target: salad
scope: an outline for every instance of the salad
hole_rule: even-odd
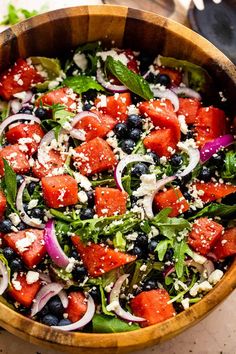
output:
[[[198,302],[222,279],[236,252],[236,159],[233,118],[227,115],[227,100],[222,92],[215,92],[213,80],[205,69],[187,61],[163,56],[152,57],[129,49],[104,49],[100,43],[87,43],[61,58],[31,57],[17,60],[15,64],[0,74],[0,135],[1,139],[0,158],[1,189],[0,194],[0,290],[1,300],[20,314],[63,331],[79,331],[103,333],[129,331],[161,322],[173,317]]]

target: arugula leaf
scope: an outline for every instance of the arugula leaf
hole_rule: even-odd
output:
[[[171,208],[166,208],[162,210],[151,220],[151,223],[159,229],[162,235],[163,235],[169,239],[173,239],[178,233],[179,232],[185,229],[189,229],[190,227],[190,223],[186,220],[183,218],[179,218],[173,217],[169,218],[168,216],[171,211]]]
[[[133,72],[126,67],[122,62],[118,60],[118,61],[114,60],[111,56],[108,56],[105,63],[105,69],[112,73],[117,79],[131,91],[143,98],[147,100],[149,100],[154,97],[153,93],[150,88],[149,83],[141,76]]]
[[[13,4],[9,4],[8,7],[8,12],[6,16],[4,18],[2,22],[0,22],[0,25],[13,25],[23,20],[34,16],[38,14],[39,12],[35,10],[29,11],[25,9],[19,8],[18,10]]]
[[[66,78],[63,82],[64,85],[73,89],[73,91],[79,94],[86,92],[91,89],[94,90],[100,91],[104,91],[104,88],[96,81],[91,77],[89,76],[80,75],[82,76],[73,76]]]
[[[41,65],[44,71],[46,71],[46,72],[48,76],[48,80],[47,80],[42,83],[40,83],[36,84],[36,88],[40,91],[44,91],[48,90],[48,85],[50,81],[54,80],[61,75],[61,67],[59,59],[36,56],[35,57],[31,57],[29,58],[31,61],[33,65]]]
[[[56,219],[67,222],[68,223],[70,223],[74,221],[72,218],[72,217],[66,215],[62,212],[58,211],[60,210],[53,209],[51,209],[49,210],[51,215],[53,215]]]
[[[204,92],[212,82],[212,80],[210,76],[206,70],[202,67],[193,63],[189,62],[185,60],[180,60],[175,58],[169,57],[160,56],[159,58],[161,63],[161,65],[173,68],[182,68],[188,75],[189,86],[197,91],[201,91]]]
[[[225,217],[229,216],[235,213],[236,213],[236,205],[230,205],[214,203],[212,203],[202,209],[197,213],[189,218],[187,219],[190,221],[194,220],[197,218],[204,216],[215,217],[213,216]]]
[[[191,251],[185,240],[180,241],[182,242],[176,242],[174,248],[175,269],[178,277],[179,278],[181,278],[183,274],[184,268],[185,255],[189,253]]]
[[[125,239],[120,231],[118,231],[117,233],[116,231],[115,237],[113,239],[113,243],[115,248],[119,249],[121,251],[125,251],[126,247],[126,239]]]
[[[227,179],[235,179],[236,177],[236,151],[231,150],[226,153],[225,160],[224,169],[221,175],[222,178]]]
[[[158,259],[161,261],[163,261],[165,255],[169,245],[173,245],[172,244],[171,240],[167,239],[163,240],[161,240],[158,244],[155,250],[158,254]]]
[[[4,188],[7,201],[12,210],[16,211],[15,204],[16,197],[17,191],[17,187],[16,174],[8,163],[5,159],[3,159],[4,165],[4,176],[2,182],[3,182],[3,186]]]
[[[92,321],[93,328],[93,332],[98,333],[114,333],[130,331],[136,330],[140,328],[141,327],[137,324],[133,324],[129,325],[128,323],[117,318],[113,318],[103,315],[101,315],[95,314]]]

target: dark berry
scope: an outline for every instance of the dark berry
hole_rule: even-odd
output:
[[[135,206],[138,200],[138,197],[131,195],[130,198],[132,208],[134,206]]]
[[[149,243],[148,244],[148,251],[150,254],[154,254],[155,252],[155,250],[158,244],[158,241],[154,239],[151,239]]]
[[[190,139],[194,138],[194,131],[190,130],[189,130],[185,136],[185,139]]]
[[[72,323],[69,319],[65,318],[64,318],[60,320],[58,324],[58,326],[66,326],[71,324]]]
[[[72,274],[74,279],[78,281],[83,280],[83,278],[87,275],[87,271],[85,267],[81,265],[78,265],[73,269]]]
[[[159,156],[155,153],[153,152],[148,152],[147,155],[151,157],[152,157],[153,160],[155,164],[159,164],[160,160]]]
[[[173,261],[173,257],[174,253],[173,248],[172,250],[171,248],[167,250],[164,257],[164,262],[166,262]]]
[[[144,248],[147,247],[148,243],[148,238],[147,234],[146,234],[142,232],[138,233],[138,235],[135,241],[135,245],[136,245],[142,248],[143,246]]]
[[[222,199],[222,203],[225,204],[230,205],[234,206],[232,205],[236,205],[236,193],[231,193],[233,194],[230,194]]]
[[[10,233],[12,231],[11,227],[13,226],[12,222],[8,219],[6,219],[0,222],[0,232],[5,233]]]
[[[45,315],[42,319],[42,323],[49,326],[57,326],[59,322],[59,320],[56,316],[49,314]]]
[[[23,183],[24,179],[25,178],[21,175],[16,175],[16,181],[18,186],[19,186]]]
[[[42,220],[44,216],[44,212],[43,209],[37,208],[33,208],[30,213],[31,217],[34,218]]]
[[[158,74],[155,79],[154,83],[157,84],[157,83],[164,86],[169,86],[171,84],[171,80],[169,76],[165,74]]]
[[[29,183],[27,187],[27,189],[30,195],[32,195],[33,194],[35,189],[37,185],[37,183],[32,181],[32,182]]]
[[[41,318],[48,314],[49,313],[49,309],[47,303],[38,314],[39,317]]]
[[[97,95],[97,91],[95,90],[91,90],[93,89],[89,90],[82,94],[82,97],[83,101],[88,101],[86,102],[93,101],[96,99]]]
[[[71,257],[77,260],[81,258],[80,257],[77,251],[76,250],[72,250],[71,255]]]
[[[186,192],[183,193],[184,198],[188,201],[191,201],[192,199],[192,197],[190,193],[186,191]]]
[[[144,174],[148,174],[149,172],[148,166],[143,163],[140,162],[140,163],[135,164],[132,169],[131,172],[132,176],[137,177],[139,177]]]
[[[133,115],[128,116],[127,123],[128,127],[131,128],[140,128],[141,130],[142,126],[142,121],[141,117],[135,114],[131,114]]]
[[[144,254],[143,255],[143,250],[138,246],[135,245],[133,249],[132,248],[131,253],[136,256],[138,257],[136,258],[143,258]]]
[[[85,209],[81,209],[80,214],[80,218],[81,220],[92,219],[94,215],[94,213],[93,209],[89,208],[83,208]]]
[[[147,53],[141,52],[138,57],[138,59],[140,62],[140,68],[142,76],[146,71],[147,71],[149,67],[153,62],[154,58],[152,56],[145,54]]]
[[[135,142],[134,141],[130,139],[125,139],[127,140],[123,140],[121,146],[122,149],[125,153],[130,154],[131,154],[135,146]]]
[[[91,290],[89,290],[89,294],[91,295],[93,299],[96,303],[100,303],[101,299],[101,296],[99,288],[94,286],[94,287],[91,288]]]
[[[94,194],[93,190],[90,190],[86,192],[88,200],[87,201],[88,206],[91,208],[95,207],[94,206],[94,202],[95,202],[94,198]]]
[[[114,131],[118,139],[123,139],[127,137],[128,135],[128,128],[126,124],[124,123],[119,123],[115,126]]]
[[[205,182],[209,182],[211,179],[211,173],[210,169],[204,166],[203,167],[198,177],[198,179]]]
[[[28,204],[27,203],[23,203],[23,208],[25,212],[28,212]]]
[[[59,297],[58,296],[54,296],[56,297],[51,298],[48,303],[49,312],[54,315],[58,317],[59,319],[62,316],[65,311],[65,310]]]
[[[6,261],[10,261],[15,257],[15,253],[13,249],[9,247],[7,247],[3,249],[3,253],[4,257],[8,260]]]
[[[183,161],[182,156],[178,154],[174,154],[171,158],[171,165],[174,167],[178,167],[182,165]]]
[[[20,231],[22,231],[26,229],[27,227],[27,226],[24,222],[20,222],[17,226],[17,229]]]
[[[28,106],[24,107],[23,106],[19,112],[19,113],[23,114],[27,114],[31,115],[32,113],[32,108],[31,108]]]
[[[45,109],[41,107],[38,107],[35,111],[35,116],[36,116],[42,120],[47,119],[48,115],[48,111]]]
[[[133,104],[136,105],[140,102],[144,101],[143,100],[143,98],[133,93],[131,93],[131,99]]]
[[[87,104],[84,104],[83,109],[83,111],[89,111],[92,107],[93,106],[89,103],[85,103]]]
[[[156,281],[155,281],[151,279],[150,279],[145,282],[144,283],[142,287],[144,291],[147,291],[155,289],[158,287]]]
[[[193,215],[197,212],[191,209],[190,209],[188,210],[184,213],[184,217],[187,218],[191,218],[189,217],[195,216]]]
[[[30,308],[27,308],[22,305],[21,305],[17,308],[17,312],[18,312],[23,315],[27,316],[28,315],[30,310],[28,309]]]
[[[136,128],[133,129],[129,131],[129,135],[130,139],[134,140],[136,142],[140,139],[142,132],[140,129]]]
[[[17,258],[13,259],[10,263],[10,266],[9,264],[12,274],[16,272],[17,273],[23,270],[23,264],[21,260],[22,259]]]
[[[224,160],[225,156],[223,151],[219,151],[219,152],[215,154],[212,156],[210,161],[215,165],[221,167],[223,166],[224,162]]]

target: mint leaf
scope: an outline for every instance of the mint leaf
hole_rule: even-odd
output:
[[[130,325],[128,323],[117,318],[113,318],[103,315],[101,315],[95,314],[92,321],[93,328],[93,332],[98,333],[114,333],[130,331],[136,330],[140,328],[138,324],[134,324],[134,323]]]
[[[15,205],[16,196],[17,192],[17,187],[16,174],[11,167],[8,162],[4,159],[3,158],[4,166],[4,176],[2,181],[3,183],[3,188],[4,188],[7,201],[11,208],[11,209],[15,211],[16,210]]]
[[[104,91],[104,88],[96,81],[91,77],[90,76],[86,76],[80,75],[82,76],[74,76],[66,78],[63,82],[63,86],[64,85],[73,89],[73,91],[77,93],[78,94],[80,94],[89,90]]]
[[[124,85],[131,91],[143,98],[147,100],[149,100],[154,97],[149,85],[149,83],[141,76],[133,72],[126,67],[122,62],[114,60],[111,56],[108,56],[105,63],[105,69],[110,72]]]
[[[193,216],[188,219],[190,221],[203,216],[214,217],[214,216],[225,217],[229,216],[235,213],[236,213],[236,205],[230,205],[214,203],[212,203],[202,209],[197,213]]]

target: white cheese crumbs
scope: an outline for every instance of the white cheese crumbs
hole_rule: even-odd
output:
[[[23,289],[22,288],[20,281],[18,281],[16,280],[17,276],[17,273],[14,273],[13,276],[12,282],[11,282],[13,286],[15,289],[15,290],[19,291]]]
[[[207,261],[207,260],[208,259],[203,256],[196,253],[192,251],[191,256],[192,259],[197,263],[202,265],[203,264]]]
[[[26,280],[27,284],[32,284],[38,281],[39,279],[39,273],[37,272],[32,271],[28,271],[27,275],[26,276]]]
[[[74,172],[74,177],[76,181],[81,187],[87,191],[91,189],[91,183],[87,177],[77,172]]]
[[[160,156],[160,164],[162,165],[166,165],[167,161],[167,160],[166,156],[162,156],[161,158]]]
[[[138,236],[138,232],[133,232],[133,233],[126,235],[125,238],[130,241],[135,241],[136,240]]]
[[[75,258],[71,257],[70,259],[69,257],[69,263],[65,269],[66,272],[71,273],[74,267],[76,262]]]
[[[13,95],[14,97],[19,99],[23,101],[24,101],[26,97],[28,94],[26,91],[21,91],[23,92],[16,93]]]
[[[191,296],[195,297],[200,292],[207,292],[211,290],[212,289],[212,285],[207,281],[203,281],[203,282],[199,284],[197,283],[194,284],[192,288],[191,288],[189,292]]]
[[[128,115],[136,114],[134,115],[138,114],[137,115],[139,114],[139,109],[135,107],[137,106],[133,105],[130,105],[130,107],[129,105],[127,109],[128,111]]]
[[[139,188],[135,191],[134,190],[133,195],[138,197],[145,196],[152,194],[156,189],[156,175],[154,174],[144,174],[140,177],[141,183],[141,184]]]
[[[148,234],[148,238],[149,240],[153,238],[154,237],[158,236],[159,235],[159,231],[156,227],[152,225],[151,228],[150,232]]]
[[[16,226],[21,222],[20,216],[19,218],[18,214],[14,213],[12,213],[8,215],[9,218],[15,227]]]
[[[189,308],[189,298],[186,298],[182,300],[181,303],[183,307],[185,310]]]
[[[208,279],[209,283],[213,285],[217,284],[220,281],[224,274],[223,271],[222,271],[218,269],[217,269],[213,271],[210,275]]]
[[[58,199],[58,200],[63,202],[64,201],[65,193],[66,195],[66,190],[67,189],[63,188],[60,190],[60,194],[57,199]]]
[[[81,203],[86,203],[88,199],[88,197],[85,191],[79,191],[78,193],[78,197]]]
[[[106,307],[107,311],[113,311],[118,310],[116,309],[120,306],[118,301],[113,301],[108,305]]]
[[[113,287],[114,283],[112,281],[111,283],[107,285],[104,289],[107,293],[110,293]]]
[[[188,289],[187,285],[178,279],[176,279],[174,283],[174,287],[177,292],[180,288],[180,286],[183,290],[187,291]]]
[[[48,83],[48,88],[49,90],[53,90],[55,88],[59,85],[59,81],[55,80],[53,80]]]
[[[28,250],[28,249],[35,241],[37,237],[36,236],[33,232],[28,231],[28,232],[25,233],[26,237],[21,239],[16,242],[16,247],[20,253],[22,253]]]
[[[140,267],[140,271],[145,272],[147,268],[147,266],[148,265],[144,264]]]
[[[73,60],[77,66],[78,67],[82,70],[83,73],[87,68],[88,64],[88,61],[84,53],[77,53],[73,56]]]
[[[186,135],[188,131],[188,127],[185,120],[185,116],[183,115],[178,115],[178,120],[180,125],[180,129],[182,133]]]
[[[126,67],[129,61],[129,60],[125,54],[123,53],[116,53],[118,52],[114,49],[107,51],[96,52],[98,53],[96,55],[98,56],[105,62],[108,56],[111,56],[113,59],[121,61]]]
[[[38,199],[32,199],[28,204],[28,208],[29,210],[35,208],[38,204]]]
[[[180,141],[177,145],[179,148],[181,150],[187,153],[188,153],[190,147],[191,148],[195,149],[197,148],[195,140],[192,138],[190,139],[188,139],[183,142]]]

